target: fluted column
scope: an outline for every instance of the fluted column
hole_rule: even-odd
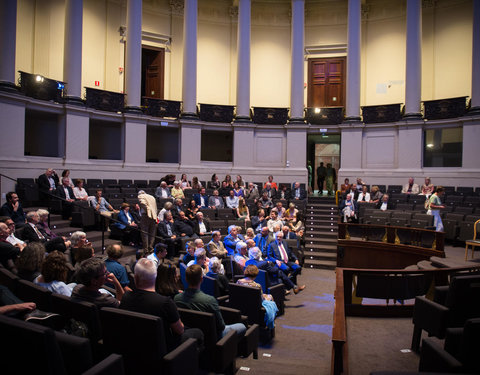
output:
[[[82,77],[82,34],[83,12],[83,0],[66,0],[65,5],[65,26],[63,79],[66,85],[67,100],[72,103],[82,103],[81,99],[82,89],[81,83]]]
[[[127,110],[134,112],[140,112],[141,96],[141,47],[142,38],[141,34],[142,30],[142,1],[138,0],[127,0],[127,17],[125,70],[125,80],[126,106]]]
[[[303,123],[304,103],[304,24],[305,0],[292,0],[292,17],[291,40],[291,95],[290,118],[290,123]]]
[[[16,40],[16,29],[17,7],[17,0],[4,0],[0,2],[0,51],[2,51],[2,56],[0,60],[0,90],[15,90],[15,62]]]
[[[406,44],[406,69],[405,102],[405,118],[421,118],[420,108],[421,102],[421,46],[422,34],[421,30],[422,24],[422,7],[421,0],[407,0],[407,21]]]
[[[184,7],[184,40],[183,63],[183,78],[182,89],[183,109],[182,118],[196,118],[197,82],[197,31],[198,15],[197,17],[198,5],[197,0],[185,0]]]
[[[348,0],[348,12],[347,55],[347,71],[346,94],[346,120],[354,122],[360,121],[360,78],[361,56],[361,0]]]
[[[472,58],[472,82],[471,105],[471,112],[480,113],[480,1],[477,0],[473,2],[473,35]]]
[[[239,0],[238,11],[237,50],[237,97],[236,122],[250,122],[250,53],[251,31],[251,0]]]

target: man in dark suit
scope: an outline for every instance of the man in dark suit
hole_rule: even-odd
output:
[[[175,223],[171,212],[166,212],[163,220],[158,225],[158,231],[159,235],[164,241],[167,246],[167,258],[171,261],[176,254],[178,249],[179,251],[180,245],[180,241],[179,237],[175,231],[174,226],[175,228]]]
[[[384,211],[386,210],[390,210],[394,209],[394,206],[392,202],[390,202],[389,196],[388,194],[384,194],[381,199],[376,206],[376,208]]]
[[[57,174],[52,168],[48,168],[45,173],[38,177],[38,185],[40,192],[40,199],[45,200],[49,200],[50,196],[49,197],[48,193],[53,194],[59,184],[59,179]]]
[[[270,182],[265,183],[265,187],[262,191],[262,195],[266,193],[268,198],[271,199],[275,199],[277,194],[277,192],[275,188],[273,188]]]
[[[275,240],[271,242],[268,248],[268,257],[271,261],[276,263],[277,267],[285,273],[296,285],[296,279],[297,275],[301,272],[302,267],[299,265],[299,261],[295,255],[289,248],[286,241],[283,238],[283,231],[279,231],[275,233]],[[302,290],[306,287],[303,285],[297,288],[300,290]]]
[[[207,194],[206,196],[205,189],[206,188],[202,188],[201,190],[200,188],[200,193],[195,194],[193,197],[198,208],[208,208],[208,202],[209,198]]]
[[[211,232],[210,225],[208,220],[204,218],[204,216],[202,212],[198,211],[196,214],[196,217],[194,223],[194,232],[199,236],[207,235],[211,234]]]
[[[74,196],[73,189],[69,185],[69,179],[66,177],[62,177],[62,185],[57,188],[55,193],[59,197],[63,199],[62,204],[62,219],[66,220],[71,217],[72,209],[73,207],[72,202],[76,201]]]
[[[293,290],[295,294],[299,293],[301,290],[286,276],[284,272],[277,267],[274,262],[267,260],[261,260],[261,252],[258,247],[254,247],[248,250],[249,258],[245,263],[245,268],[249,265],[254,265],[261,270],[266,271],[271,284],[277,284],[281,281],[284,285],[286,290]]]
[[[194,224],[186,217],[184,212],[182,211],[181,211],[178,218],[174,221],[174,226],[173,226],[175,234],[179,237],[193,238],[197,238],[197,236],[194,232]]]
[[[62,252],[66,252],[66,246],[63,237],[56,237],[49,240],[43,235],[37,227],[39,220],[39,214],[35,211],[29,211],[26,216],[27,220],[27,224],[24,226],[22,234],[22,239],[27,242],[40,242],[44,244],[48,253],[54,250],[58,250]]]
[[[25,215],[20,202],[18,196],[15,192],[8,192],[6,195],[7,202],[1,207],[0,212],[0,216],[7,216],[11,218],[14,222],[16,227],[21,227],[25,225]]]
[[[305,189],[304,189],[301,187],[299,182],[295,182],[294,187],[291,193],[291,198],[295,200],[302,200],[306,199],[306,194]]]

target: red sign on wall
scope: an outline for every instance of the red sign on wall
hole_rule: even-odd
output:
[[[95,81],[95,86],[100,86],[100,81]]]

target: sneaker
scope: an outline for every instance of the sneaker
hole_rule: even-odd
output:
[[[294,294],[297,294],[305,289],[307,287],[304,285],[300,286],[296,286],[298,287],[294,288]]]

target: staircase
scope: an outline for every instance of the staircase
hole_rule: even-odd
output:
[[[305,221],[306,225],[305,232],[305,260],[304,267],[312,268],[329,269],[334,270],[336,265],[338,230],[338,210],[334,197],[309,197],[305,212]]]

